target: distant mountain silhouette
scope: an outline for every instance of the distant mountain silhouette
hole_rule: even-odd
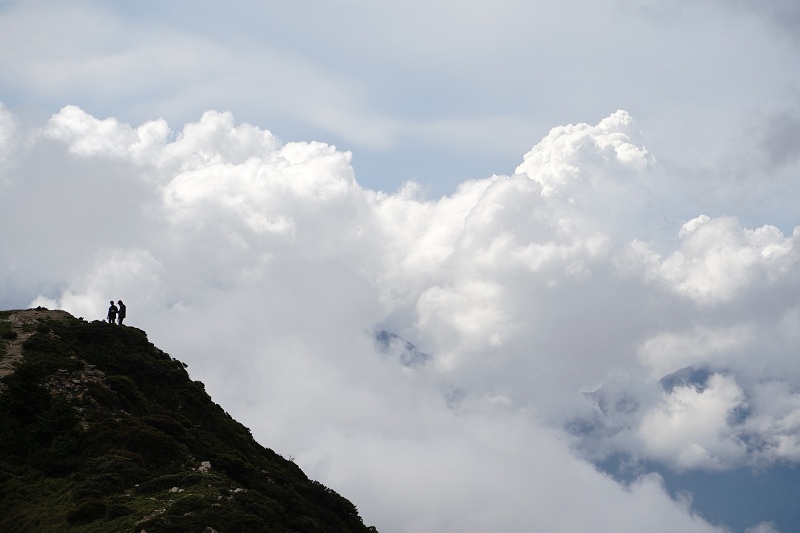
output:
[[[659,382],[666,393],[671,393],[675,387],[692,387],[700,391],[704,391],[713,372],[707,367],[703,366],[688,366],[672,373],[662,378]]]
[[[375,342],[381,352],[396,357],[403,366],[410,367],[423,365],[430,361],[432,356],[419,350],[415,345],[399,336],[384,330],[379,330],[374,333]]]
[[[90,323],[64,312],[39,309],[0,312],[0,532],[246,533],[251,532],[376,532],[376,528],[365,526],[354,505],[336,492],[307,477],[297,465],[255,442],[250,432],[210,399],[201,382],[190,380],[184,364],[152,345],[142,330],[95,321]]]

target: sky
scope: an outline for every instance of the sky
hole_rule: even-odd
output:
[[[385,532],[576,531],[786,533],[800,529],[800,514],[785,495],[800,484],[800,208],[800,8],[794,1],[621,1],[255,2],[43,2],[0,2],[0,308],[57,307],[89,320],[104,318],[109,299],[127,303],[129,325],[143,329],[157,346],[184,362],[217,403],[252,430],[255,438],[354,502],[366,522]]]

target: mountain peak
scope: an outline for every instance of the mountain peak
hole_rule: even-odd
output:
[[[375,528],[365,526],[354,505],[334,491],[306,477],[297,465],[255,442],[249,430],[237,422],[208,396],[202,383],[191,380],[183,364],[149,342],[144,330],[97,321],[87,322],[65,312],[42,309],[0,311],[0,529],[5,531],[146,532],[302,532],[306,531],[375,532]]]

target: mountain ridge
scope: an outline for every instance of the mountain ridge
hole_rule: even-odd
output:
[[[376,533],[376,528],[364,525],[355,505],[331,489],[307,477],[297,465],[256,442],[251,433],[210,398],[201,382],[190,380],[186,365],[150,343],[144,330],[77,318],[65,312],[40,309],[0,311],[0,528],[4,531],[36,532],[63,531],[87,532],[171,533],[298,532],[323,531]]]

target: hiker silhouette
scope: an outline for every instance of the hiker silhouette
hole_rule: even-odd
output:
[[[122,325],[123,321],[126,316],[126,307],[122,300],[118,300],[119,309],[118,312],[118,325]]]
[[[110,306],[108,310],[107,319],[109,324],[114,324],[116,320],[118,312],[118,308],[116,306],[113,301],[110,301]]]

